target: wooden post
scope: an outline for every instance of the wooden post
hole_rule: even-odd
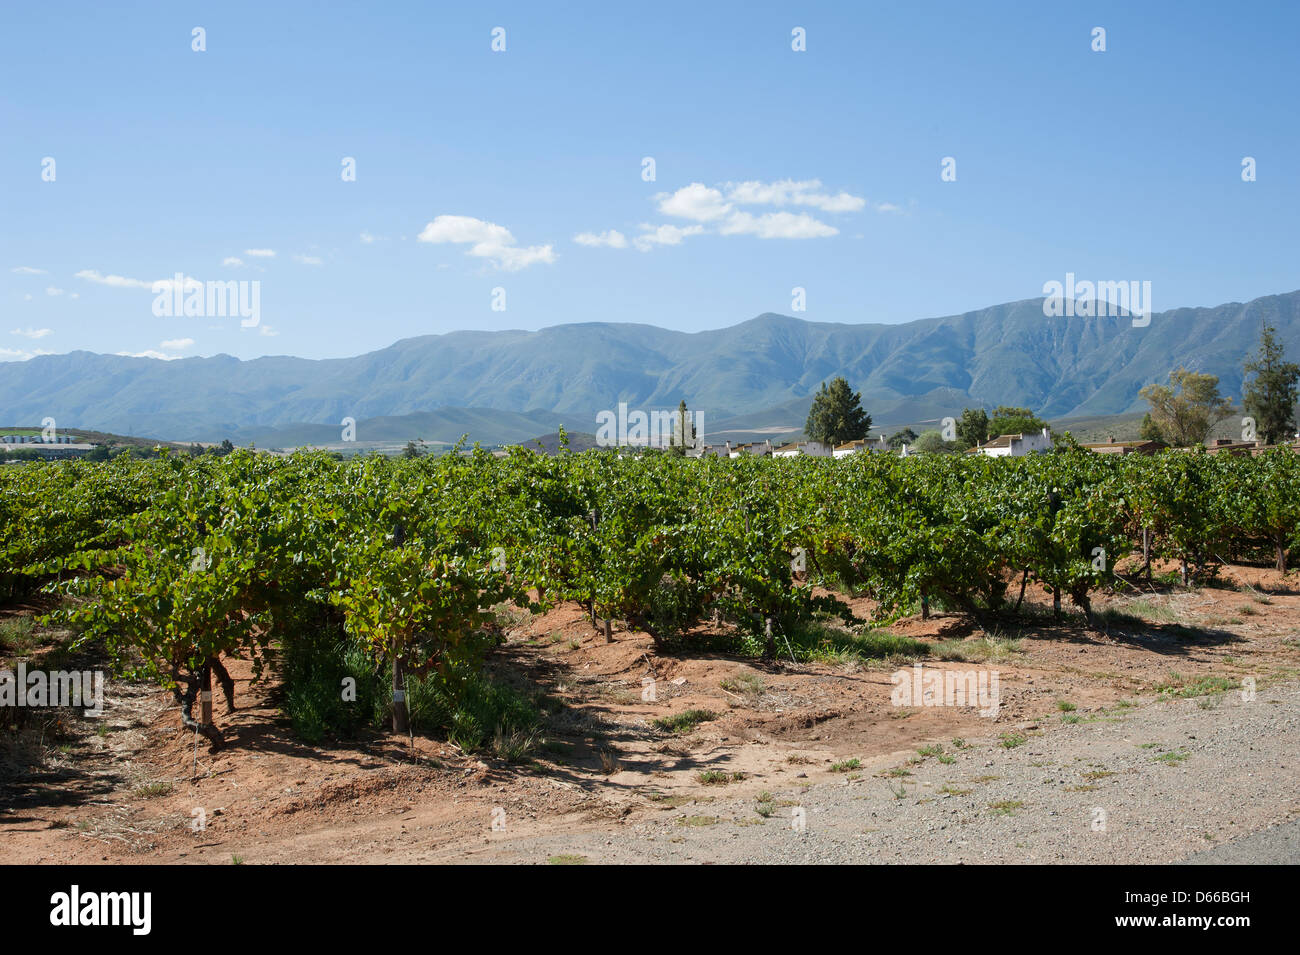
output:
[[[394,646],[392,673],[392,688],[393,730],[398,733],[409,733],[408,710],[405,695],[404,668],[402,657],[396,652],[396,646]]]
[[[200,722],[206,725],[211,725],[213,720],[212,707],[211,669],[210,663],[206,662],[202,668],[200,678],[200,697],[201,711]]]

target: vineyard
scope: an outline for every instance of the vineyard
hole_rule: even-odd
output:
[[[669,454],[453,454],[409,460],[302,453],[283,458],[239,452],[223,458],[168,456],[0,469],[0,597],[10,599],[43,591],[52,602],[49,618],[103,648],[120,673],[149,677],[174,692],[185,725],[221,745],[221,730],[194,709],[214,678],[232,705],[234,686],[222,659],[280,668],[290,702],[332,725],[348,719],[337,699],[295,697],[294,675],[352,675],[362,683],[361,707],[405,730],[417,706],[437,708],[442,723],[475,722],[460,708],[493,636],[497,613],[511,605],[536,613],[570,601],[610,637],[609,620],[648,634],[661,651],[724,635],[733,653],[768,658],[807,644],[799,635],[821,619],[865,632],[904,615],[944,610],[987,622],[1017,612],[1030,582],[1052,595],[1056,614],[1073,613],[1095,626],[1091,597],[1099,590],[1128,589],[1152,574],[1151,561],[1174,562],[1177,586],[1208,581],[1224,561],[1258,561],[1283,569],[1300,524],[1300,457],[1286,450],[1251,458],[1177,452],[1121,458],[1065,449],[1031,457],[857,455],[844,459],[688,459]],[[873,620],[856,619],[844,597],[871,597]]]

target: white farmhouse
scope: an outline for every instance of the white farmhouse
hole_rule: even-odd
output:
[[[734,459],[746,454],[759,457],[771,457],[773,450],[770,440],[739,445],[731,448],[728,441],[729,457]]]
[[[796,457],[801,455],[819,457],[827,457],[832,455],[833,449],[830,445],[815,441],[810,441],[786,444],[776,448],[772,452],[772,456],[781,458],[788,457]]]
[[[855,440],[836,445],[833,452],[834,458],[840,458],[864,451],[876,453],[886,453],[890,451],[889,445],[882,434],[878,439],[871,441],[864,439]]]
[[[1016,434],[1001,435],[968,451],[991,456],[1024,456],[1028,454],[1050,451],[1054,445],[1048,428],[1044,428],[1038,433]]]

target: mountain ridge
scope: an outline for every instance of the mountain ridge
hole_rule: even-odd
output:
[[[1239,397],[1243,363],[1257,346],[1260,321],[1274,323],[1290,357],[1300,356],[1300,290],[1208,307],[1181,307],[1152,315],[1149,326],[1135,328],[1127,317],[1045,317],[1040,298],[896,324],[815,322],[770,312],[721,328],[686,333],[643,323],[582,322],[529,330],[459,331],[412,336],[351,358],[309,359],[285,355],[242,360],[226,354],[166,361],[77,351],[0,364],[0,420],[39,420],[49,415],[66,425],[188,441],[271,433],[292,426],[336,428],[341,419],[391,419],[442,412],[430,420],[445,431],[468,421],[485,444],[514,439],[532,425],[593,431],[595,413],[626,401],[631,408],[675,408],[682,398],[710,424],[782,408],[781,423],[792,421],[821,383],[838,374],[847,378],[877,422],[937,420],[969,406],[1024,405],[1049,418],[1130,413],[1142,407],[1137,391],[1179,365],[1220,375],[1222,393]]]

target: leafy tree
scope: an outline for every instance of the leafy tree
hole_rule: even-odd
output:
[[[683,398],[679,403],[672,437],[670,443],[670,451],[677,455],[684,455],[687,448],[693,445],[696,435],[694,425],[690,419],[686,403]]]
[[[1161,430],[1154,420],[1149,412],[1144,414],[1139,430],[1139,435],[1143,440],[1167,443]]]
[[[235,449],[233,443],[228,439],[223,439],[216,453],[220,456],[224,456],[232,453]]]
[[[907,427],[897,432],[888,439],[888,444],[891,449],[898,450],[905,444],[910,445],[916,441],[918,436],[914,430],[910,427]]]
[[[415,440],[408,440],[400,456],[405,459],[412,459],[421,457],[424,453],[422,449],[424,443],[422,438],[418,445]]]
[[[804,429],[808,439],[832,445],[865,438],[871,426],[872,418],[862,409],[860,392],[852,392],[846,380],[838,376],[831,381],[829,388],[825,382],[815,396]]]
[[[1255,419],[1257,435],[1267,444],[1273,444],[1290,437],[1296,430],[1297,383],[1300,379],[1300,365],[1284,361],[1283,347],[1275,336],[1275,328],[1265,323],[1261,329],[1259,352],[1255,358],[1244,365],[1245,374],[1256,376],[1244,389],[1243,405],[1245,413]]]
[[[1170,385],[1150,384],[1141,389],[1140,396],[1151,404],[1150,417],[1167,442],[1177,446],[1188,446],[1204,442],[1217,422],[1231,413],[1231,400],[1218,393],[1218,377],[1207,373],[1197,373],[1181,367],[1170,373]]]
[[[1034,415],[1031,409],[1020,407],[998,406],[988,424],[988,437],[992,438],[1007,434],[1024,434],[1037,433],[1048,426],[1046,422]]]
[[[983,409],[972,409],[968,408],[963,410],[961,417],[956,424],[957,445],[963,450],[973,447],[988,440],[989,434],[989,420],[987,412]]]
[[[913,443],[913,448],[918,451],[928,453],[940,453],[952,450],[951,444],[943,439],[941,432],[937,430],[928,430],[918,435]]]

